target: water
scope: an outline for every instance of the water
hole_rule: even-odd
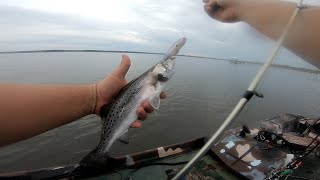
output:
[[[130,145],[115,143],[112,149],[112,155],[120,155],[135,152],[199,137],[213,133],[232,109],[240,98],[259,68],[257,64],[231,64],[227,61],[212,60],[183,57],[178,57],[175,75],[167,87],[169,97],[161,102],[160,110],[156,114],[152,114],[143,124],[143,128],[130,130]],[[120,53],[35,53],[31,54],[0,54],[0,82],[63,84],[70,83],[91,83],[101,79],[120,63]],[[69,124],[24,141],[0,149],[0,172],[7,172],[67,164],[76,163],[98,144],[101,122],[97,116],[91,115]],[[271,67],[258,90],[265,95],[265,99],[254,98],[249,104],[234,124],[234,126],[246,123],[253,126],[259,124],[258,120],[272,117],[285,113],[301,114],[306,116],[319,117],[320,78],[318,74],[277,67]],[[158,61],[161,55],[129,54],[132,60],[132,66],[127,76],[130,80],[142,73]]]

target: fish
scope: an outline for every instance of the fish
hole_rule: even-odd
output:
[[[100,141],[97,147],[93,150],[80,161],[80,165],[84,166],[88,166],[101,168],[110,166],[112,159],[108,154],[113,143],[117,140],[128,145],[129,141],[128,130],[133,122],[138,118],[136,111],[146,99],[148,100],[154,109],[158,109],[160,105],[160,95],[167,83],[172,77],[175,71],[175,57],[186,42],[186,38],[181,38],[174,43],[160,61],[134,80],[131,81],[121,89],[117,97],[110,103],[102,107],[100,113],[102,122],[103,122]]]

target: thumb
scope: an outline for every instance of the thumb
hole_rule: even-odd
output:
[[[127,55],[122,55],[122,60],[119,66],[113,71],[113,75],[114,75],[120,78],[125,78],[125,76],[129,69],[131,64],[130,59]]]

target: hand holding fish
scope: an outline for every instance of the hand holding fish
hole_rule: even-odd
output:
[[[94,108],[94,113],[98,115],[100,115],[100,111],[102,106],[109,103],[117,96],[119,92],[122,88],[124,86],[128,83],[125,78],[125,76],[130,67],[131,64],[130,59],[127,55],[122,55],[122,61],[120,65],[110,74],[104,79],[96,84],[96,101],[93,106]],[[150,104],[148,101],[144,101],[141,105],[142,106],[137,109],[137,113],[139,120],[143,120],[147,118],[147,113],[150,113],[154,111],[154,109]],[[138,121],[136,121],[130,126],[136,128],[141,127],[141,123]],[[162,99],[166,97],[166,95],[163,91],[160,95],[161,100]]]
[[[44,85],[34,84],[10,84],[0,83],[0,143],[0,147],[29,138],[50,130],[77,120],[80,118],[93,113],[99,114],[99,111],[103,105],[110,102],[113,98],[117,96],[121,88],[127,84],[125,76],[130,66],[130,58],[124,54],[122,64],[103,80],[96,84],[82,84],[78,85],[72,84],[64,85],[48,84]],[[143,101],[136,109],[137,118],[141,120],[145,119],[148,113],[155,111],[148,101]],[[141,127],[141,123],[137,121],[133,121],[130,127]],[[166,94],[162,93],[159,97],[164,98]]]
[[[96,88],[97,96],[96,107],[94,111],[101,116],[102,123],[102,127],[100,140],[96,148],[86,155],[80,162],[80,166],[89,166],[97,168],[104,168],[113,163],[109,161],[113,158],[108,155],[112,144],[117,140],[128,145],[129,141],[129,126],[138,127],[142,126],[135,120],[137,119],[146,118],[147,113],[159,108],[160,104],[160,98],[165,96],[162,92],[168,82],[172,77],[175,71],[175,57],[186,42],[186,38],[181,38],[174,43],[160,61],[138,77],[128,83],[125,81],[125,76],[130,66],[130,60],[128,56],[122,56],[123,60],[119,67],[115,69],[112,73],[103,80],[97,84]]]

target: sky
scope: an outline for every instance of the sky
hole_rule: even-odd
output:
[[[214,20],[207,16],[203,9],[202,0],[163,0],[159,1],[149,0],[59,0],[0,0],[0,51],[42,50],[49,49],[65,49],[80,50],[84,49],[105,50],[125,50],[134,51],[165,52],[177,38],[185,37],[189,40],[181,52],[182,54],[228,58],[236,57],[245,60],[263,62],[271,52],[274,42],[263,36],[244,23],[225,24]],[[284,48],[278,58],[280,64],[294,64],[294,66],[310,66]],[[308,4],[318,4],[319,0],[309,0]]]

